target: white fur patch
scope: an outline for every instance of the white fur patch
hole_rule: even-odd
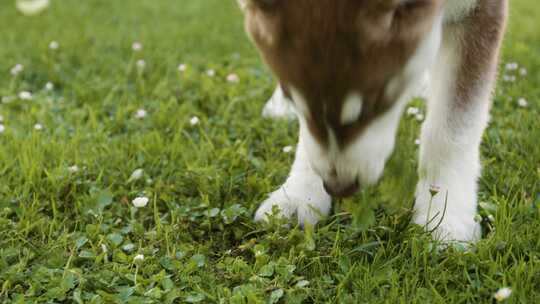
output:
[[[297,89],[293,87],[291,87],[291,92],[294,104],[295,104],[297,114],[306,117],[310,116],[310,112],[307,101]]]
[[[296,114],[294,109],[293,104],[285,95],[283,91],[279,85],[272,96],[265,105],[262,112],[262,116],[266,118],[277,119],[289,119],[291,120],[296,118]]]
[[[359,179],[361,185],[366,186],[375,183],[382,174],[386,160],[387,160],[394,148],[395,137],[401,114],[406,103],[407,99],[403,98],[393,108],[370,124],[355,141],[344,150],[340,149],[336,141],[333,131],[329,129],[329,143],[328,147],[321,147],[318,141],[314,139],[308,129],[304,118],[300,116],[301,135],[310,161],[315,171],[321,175],[322,179],[333,184],[347,185]]]
[[[357,121],[361,114],[363,105],[363,99],[361,95],[356,93],[354,93],[347,96],[343,105],[342,110],[341,116],[340,120],[342,125],[345,125],[353,123]]]
[[[354,170],[354,172],[347,175],[355,175],[359,178],[361,186],[367,186],[376,183],[382,174],[387,160],[393,151],[395,143],[395,139],[401,115],[408,100],[404,98],[396,104],[393,108],[370,124],[362,133],[344,152],[337,161],[339,165],[336,169],[343,171],[349,171]]]

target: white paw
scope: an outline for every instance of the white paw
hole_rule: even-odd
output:
[[[443,188],[439,189],[434,189],[425,183],[421,181],[418,186],[416,196],[414,222],[422,226],[428,231],[432,232],[434,238],[444,242],[451,242],[455,241],[460,242],[473,243],[477,241],[481,238],[481,225],[474,220],[477,211],[476,198],[476,192],[469,189]]]
[[[262,112],[262,116],[266,118],[277,119],[287,119],[292,120],[296,118],[296,114],[292,105],[292,102],[288,101],[286,97],[279,86],[276,90],[273,95],[265,105]]]
[[[273,214],[273,209],[276,205],[279,209],[279,215],[289,219],[296,216],[300,225],[310,224],[314,225],[323,217],[329,214],[331,206],[331,197],[325,193],[323,189],[309,189],[310,191],[295,189],[286,185],[271,194],[269,198],[261,204],[255,215],[255,221],[266,221],[268,216]]]

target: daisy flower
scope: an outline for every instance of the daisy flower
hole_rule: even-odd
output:
[[[11,68],[10,73],[13,76],[15,76],[19,74],[24,70],[24,66],[21,64],[17,64]]]
[[[54,88],[54,84],[51,82],[47,82],[45,85],[45,90],[50,91],[52,91]]]
[[[193,116],[190,120],[190,124],[191,126],[195,126],[199,124],[200,123],[200,119],[196,116]]]
[[[146,206],[148,204],[149,200],[147,197],[138,197],[134,199],[133,198],[132,204],[137,208],[142,208]]]
[[[141,179],[142,178],[144,174],[144,170],[139,168],[139,169],[134,170],[131,175],[127,182],[129,182]]]
[[[3,96],[1,100],[2,103],[7,104],[12,102],[15,98],[12,96]]]
[[[500,288],[493,296],[496,300],[497,302],[501,302],[507,299],[511,296],[512,292],[512,290],[511,289],[507,287],[502,287],[504,288]]]
[[[59,43],[56,41],[51,41],[49,44],[49,49],[55,51],[53,50],[57,50],[59,47]]]
[[[432,197],[439,193],[441,190],[440,186],[434,185],[430,185],[429,191],[430,191]]]
[[[226,78],[229,83],[238,83],[240,80],[238,75],[233,73],[231,74],[229,74]]]
[[[17,0],[16,3],[16,8],[23,14],[29,16],[36,15],[42,12],[48,8],[50,4],[49,0]]]
[[[134,263],[138,263],[143,262],[145,257],[144,256],[143,254],[137,254],[133,259],[133,261]]]
[[[143,69],[146,67],[146,63],[145,60],[141,59],[139,60],[137,60],[136,64],[138,68],[142,70]]]
[[[517,70],[519,67],[518,63],[514,62],[509,62],[511,63],[507,63],[505,67],[507,69],[505,70],[513,71]]]
[[[132,49],[134,52],[138,52],[142,50],[143,48],[143,47],[142,43],[138,42],[134,42],[132,45]]]
[[[517,102],[519,107],[520,107],[524,108],[528,106],[528,101],[524,98],[519,98]]]
[[[516,77],[512,75],[503,75],[503,81],[508,82],[514,82],[516,81]]]
[[[293,151],[293,147],[291,146],[286,146],[283,148],[283,152],[285,153],[289,153]]]
[[[135,114],[135,117],[138,119],[144,119],[147,115],[147,111],[144,109],[138,109]]]
[[[21,91],[23,92],[20,92],[18,96],[20,98],[18,99],[25,100],[32,100],[33,96],[31,92],[25,91]]]
[[[409,107],[406,112],[408,116],[414,116],[420,113],[420,110],[416,107]]]

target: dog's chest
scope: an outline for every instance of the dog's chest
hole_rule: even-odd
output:
[[[445,22],[455,22],[459,21],[470,13],[476,7],[479,0],[450,0],[446,1],[445,8]]]

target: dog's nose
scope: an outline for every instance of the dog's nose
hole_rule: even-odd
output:
[[[348,197],[353,195],[359,190],[360,186],[358,180],[355,180],[354,182],[345,186],[337,185],[330,185],[324,181],[323,186],[327,193],[334,197],[341,198],[343,198]]]

